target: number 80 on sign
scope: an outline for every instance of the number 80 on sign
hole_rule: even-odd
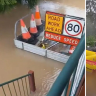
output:
[[[74,37],[75,37],[80,39],[83,33],[84,27],[84,23],[85,23],[84,19],[77,19],[73,18],[75,19],[69,17],[65,17],[64,24],[63,36],[64,35]]]

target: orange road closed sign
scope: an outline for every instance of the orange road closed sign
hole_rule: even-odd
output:
[[[67,44],[75,46],[77,46],[80,40],[80,39],[70,37],[61,35],[48,32],[45,32],[45,38],[55,41]]]
[[[46,20],[45,31],[54,32],[52,33],[62,34],[62,31],[63,27],[62,29],[63,25],[62,27],[63,23],[63,18],[64,14],[63,16],[58,14],[55,14],[51,12],[46,12]]]

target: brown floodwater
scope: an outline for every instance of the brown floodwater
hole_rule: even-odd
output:
[[[4,82],[23,75],[27,74],[29,70],[33,70],[35,74],[36,86],[36,92],[31,96],[45,96],[45,95],[49,90],[51,86],[64,66],[64,64],[53,60],[49,59],[46,58],[32,53],[21,50],[15,47],[13,39],[14,39],[14,25],[16,21],[22,17],[30,12],[30,10],[26,8],[28,7],[18,5],[18,6],[14,8],[14,9],[9,12],[4,14],[0,14],[0,83],[2,83]],[[85,6],[85,0],[50,0],[43,0],[45,1],[40,1],[38,5],[39,5],[42,19],[44,20],[45,18],[45,12],[47,11],[51,11],[66,14],[82,17],[83,17],[85,16],[84,12]],[[30,22],[26,20],[26,24]],[[0,95],[1,96],[1,93]]]
[[[91,72],[87,71],[86,74],[86,96],[96,96],[96,72]]]

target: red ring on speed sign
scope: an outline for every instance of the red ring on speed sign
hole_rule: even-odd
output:
[[[79,21],[75,20],[69,20],[65,25],[65,30],[67,34],[71,36],[75,36],[79,35],[82,31],[83,28],[82,27],[81,23]],[[79,33],[75,35],[73,35],[69,33],[68,32],[66,28],[67,24],[72,21],[75,21],[76,22],[80,25],[81,29]]]

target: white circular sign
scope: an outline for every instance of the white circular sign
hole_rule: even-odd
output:
[[[64,28],[63,35],[65,35],[73,37],[81,38],[82,32],[83,34],[84,21],[83,20],[79,20],[73,19],[67,17],[66,19],[65,17],[65,21]]]

